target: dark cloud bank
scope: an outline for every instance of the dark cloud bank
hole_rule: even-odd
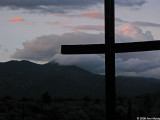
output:
[[[0,2],[0,6],[3,7],[8,7],[12,9],[17,9],[22,8],[30,10],[41,10],[41,12],[46,12],[63,13],[69,11],[67,10],[76,9],[74,10],[85,8],[94,5],[100,4],[104,4],[104,0],[1,0]],[[115,4],[119,6],[127,6],[132,7],[137,6],[141,6],[147,2],[146,0],[115,0]]]
[[[100,3],[104,3],[104,0],[1,0],[0,3],[1,6],[11,6],[24,7],[41,6],[39,5],[51,6],[49,5],[60,6],[75,5],[77,6],[82,5],[86,6],[90,5],[94,5]],[[119,5],[120,6],[136,6],[134,5],[140,6],[146,3],[148,1],[144,0],[115,0],[115,4]]]
[[[129,7],[134,6],[141,6],[147,2],[147,0],[115,0],[115,3],[120,6],[131,6]]]
[[[132,22],[123,20],[119,18],[115,18],[115,22],[116,26],[118,26],[124,24],[130,24],[135,25],[141,27],[158,27],[159,29],[160,25],[160,24],[156,23],[149,22],[143,21],[138,21]]]
[[[77,6],[82,5],[86,6],[88,5],[92,5],[100,3],[103,3],[103,0],[1,0],[0,3],[1,6],[12,6],[23,7],[42,6],[40,5],[49,6],[53,5],[56,6],[66,6],[75,5]]]
[[[68,10],[72,10],[73,9],[77,10],[88,7],[93,5],[100,4],[104,2],[103,0],[1,0],[0,2],[0,6],[3,7],[7,7],[12,9],[16,9],[23,8],[31,11],[35,10],[39,10],[40,12],[57,13],[64,13],[68,11],[69,12]]]

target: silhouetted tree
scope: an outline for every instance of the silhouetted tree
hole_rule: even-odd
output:
[[[130,98],[128,101],[128,107],[127,120],[132,120],[132,109],[131,111],[132,107],[132,104]]]
[[[139,114],[138,116],[145,116],[144,113],[144,103],[143,105],[144,101],[143,103],[143,98],[140,97],[139,100],[139,104],[138,108]]]
[[[3,103],[4,102],[8,102],[13,100],[13,97],[11,96],[7,96],[9,95],[5,96],[2,98]]]
[[[98,99],[95,99],[94,103],[97,104],[101,103],[99,102],[101,101],[97,98]]]
[[[46,92],[42,94],[42,99],[41,97],[42,102],[46,104],[50,104],[52,100],[52,99],[48,92]]]
[[[30,100],[26,97],[22,97],[22,102],[26,102]]]
[[[60,97],[55,97],[54,100],[56,102],[63,102],[63,99]]]
[[[90,100],[88,96],[86,96],[83,98],[84,102],[89,102]]]
[[[145,96],[144,101],[144,105],[145,109],[144,107],[146,116],[148,116],[148,118],[151,111],[151,98],[149,96]]]

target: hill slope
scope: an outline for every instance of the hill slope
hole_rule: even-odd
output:
[[[28,61],[11,61],[4,63],[0,63],[0,96],[8,95],[19,96],[27,96],[36,97],[40,96],[43,92],[48,91],[52,96],[71,97],[81,97],[86,95],[92,97],[104,97],[104,76],[96,75],[75,66],[61,66],[57,64],[53,63],[50,63],[42,65],[32,63]]]
[[[131,97],[141,95],[148,93],[153,93],[159,91],[160,91],[160,80],[158,79],[151,78],[137,77],[129,77],[119,76],[116,78],[117,94],[120,95],[127,96]]]
[[[99,75],[93,74],[87,71],[75,66],[62,66],[55,63],[49,63],[41,65],[37,64],[27,61],[8,61],[10,62],[0,63],[0,96],[10,95],[15,96],[38,97],[40,97],[43,92],[48,91],[52,96],[57,97],[82,97],[86,96],[93,97],[97,97],[104,98],[105,86],[105,79],[103,75]],[[131,97],[141,95],[147,93],[160,91],[160,80],[151,78],[133,77],[128,77],[118,76],[120,77],[116,77],[117,95],[129,96]]]

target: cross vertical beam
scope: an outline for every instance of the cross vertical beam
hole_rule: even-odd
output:
[[[106,46],[105,57],[105,84],[106,92],[105,90],[106,98],[106,119],[109,120],[115,120],[115,95],[116,97],[115,90],[115,54],[114,50],[115,38],[115,32],[114,15],[114,0],[107,0],[103,1],[105,2],[105,44],[107,47]]]

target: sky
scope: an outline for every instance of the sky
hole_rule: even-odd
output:
[[[104,55],[98,55],[94,54],[90,55],[64,55],[60,54],[60,48],[62,44],[97,44],[104,43],[104,0],[44,0],[0,0],[0,17],[1,15],[0,24],[0,62],[4,62],[12,60],[29,60],[38,63],[56,62],[62,65],[76,65],[81,67],[94,73],[103,74],[105,69],[104,62]],[[126,42],[149,41],[156,40],[160,39],[160,0],[115,0],[115,42]],[[139,76],[160,78],[160,51],[153,51],[151,52],[130,53],[116,54],[116,75]]]

